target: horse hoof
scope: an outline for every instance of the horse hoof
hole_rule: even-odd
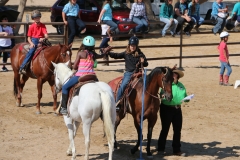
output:
[[[21,103],[16,102],[16,106],[18,107],[22,107],[25,106]]]
[[[67,151],[66,154],[68,156],[72,156],[72,152],[71,151]]]
[[[43,113],[41,111],[37,111],[36,114],[38,115]]]

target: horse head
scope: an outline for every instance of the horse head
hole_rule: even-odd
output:
[[[53,62],[52,63],[54,67],[55,84],[55,89],[56,93],[60,92],[62,88],[62,87],[69,79],[73,74],[74,72],[68,67],[69,65],[69,61],[65,63],[59,63],[57,64]]]
[[[72,44],[68,45],[65,45],[59,44],[61,57],[61,61],[60,62],[64,63],[70,61],[70,63],[68,65],[69,68],[72,69],[71,61],[72,51],[71,50]]]
[[[171,101],[173,96],[172,95],[172,84],[174,79],[173,78],[173,74],[172,69],[168,68],[170,67],[164,67],[166,68],[162,68],[163,74],[164,72],[162,79],[162,87],[164,90],[164,95],[166,99],[166,100]]]

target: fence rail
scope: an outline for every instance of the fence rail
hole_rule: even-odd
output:
[[[184,56],[182,55],[182,51],[183,47],[205,46],[215,46],[219,44],[219,43],[189,44],[183,44],[183,39],[182,30],[179,39],[180,40],[179,44],[169,45],[141,45],[141,48],[152,48],[179,47],[180,51],[179,52],[179,56],[169,57],[164,57],[148,58],[149,61],[156,60],[177,59],[179,59],[179,67],[182,67],[182,59],[189,58],[203,58],[218,57],[218,55],[202,55],[188,56]],[[31,22],[0,22],[0,26],[5,24],[13,26],[16,25],[24,25],[24,35],[12,36],[0,36],[0,38],[7,38],[24,39],[24,42],[28,41],[27,40],[27,33],[29,25],[33,23]],[[46,25],[64,25],[64,34],[62,35],[49,35],[49,38],[63,38],[63,43],[65,44],[67,43],[68,35],[68,29],[64,24],[63,22],[42,22]],[[156,36],[160,37],[162,35],[159,33],[150,33],[146,34],[138,34],[135,36],[152,37]],[[97,63],[115,63],[124,62],[124,60],[113,60],[109,61],[100,61]],[[121,34],[119,35],[113,35],[116,37],[129,37],[133,35],[128,34]],[[102,25],[96,22],[85,22],[86,25]],[[159,21],[150,21],[149,24],[158,24],[163,25],[163,23]],[[199,33],[192,33],[192,35],[197,34],[212,34],[212,32],[203,32]],[[240,42],[229,42],[228,45],[239,45],[240,43]],[[116,46],[113,48],[118,49],[124,49],[127,47],[125,46]],[[128,24],[133,22],[129,22],[125,21],[126,22],[119,22],[122,24]],[[10,49],[2,49],[1,51],[6,51],[8,52],[12,50]],[[231,54],[231,56],[240,56],[240,54]],[[101,37],[101,35],[92,35],[95,37]],[[78,48],[72,48],[72,50],[78,50]],[[238,33],[234,32],[232,33],[239,34],[239,31]],[[97,50],[100,47],[96,47]],[[209,23],[211,22],[207,21],[205,21]],[[11,63],[7,63],[5,64],[9,64]]]

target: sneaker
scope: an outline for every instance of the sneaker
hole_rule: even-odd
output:
[[[200,32],[199,27],[196,27],[195,25],[194,29],[197,30],[195,31],[199,33]]]
[[[190,32],[186,32],[184,33],[188,36],[191,36]]]
[[[65,108],[61,107],[60,112],[62,115],[67,115],[68,113],[67,108]]]
[[[165,34],[162,34],[162,37],[165,37]]]
[[[6,72],[8,72],[8,69],[6,67],[2,67],[1,71]]]
[[[170,32],[171,36],[174,37],[175,37],[175,33],[171,31]]]
[[[176,36],[180,36],[181,32],[180,34],[180,31],[176,33]]]
[[[238,32],[239,31],[235,26],[233,30],[233,31]]]
[[[173,153],[173,155],[178,156],[180,156],[185,157],[186,155],[186,153],[180,152],[176,152],[178,153]]]
[[[26,71],[24,69],[20,69],[19,72],[19,74],[26,74]]]

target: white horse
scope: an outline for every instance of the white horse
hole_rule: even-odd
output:
[[[104,130],[107,137],[109,149],[109,160],[112,160],[112,156],[114,140],[114,127],[116,116],[116,110],[114,97],[113,92],[109,85],[104,82],[96,82],[94,83],[88,83],[82,86],[78,95],[73,98],[71,102],[69,112],[69,116],[64,116],[64,120],[67,127],[69,135],[70,143],[69,147],[67,151],[67,156],[72,155],[72,159],[76,159],[76,151],[74,143],[74,138],[81,122],[82,122],[83,126],[83,133],[85,137],[85,160],[89,159],[90,135],[90,131],[92,123],[100,117],[102,112],[103,118]],[[60,63],[56,64],[52,62],[55,68],[54,70],[56,90],[57,92],[61,90],[62,86],[69,80],[69,77],[74,73],[67,67],[68,63]]]

